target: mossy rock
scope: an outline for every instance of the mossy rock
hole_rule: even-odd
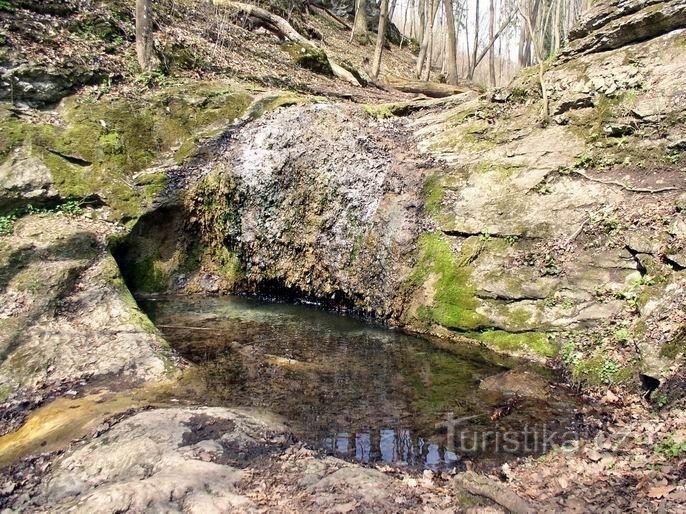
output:
[[[530,332],[514,333],[498,330],[489,330],[478,333],[474,333],[468,334],[469,337],[484,342],[490,348],[496,351],[501,351],[512,354],[532,354],[537,357],[551,358],[557,355],[558,351],[556,345],[552,343],[549,335],[541,332]]]
[[[412,286],[417,288],[432,282],[433,296],[432,304],[420,307],[417,311],[417,318],[425,323],[434,324],[460,331],[473,331],[487,326],[487,319],[477,311],[478,303],[475,286],[471,281],[472,269],[471,264],[481,250],[480,238],[469,238],[464,242],[459,254],[455,254],[449,242],[436,232],[422,235],[419,242],[419,259],[409,279]]]
[[[252,100],[251,96],[225,83],[204,83],[189,82],[159,90],[151,91],[139,98],[106,97],[96,101],[79,101],[71,97],[64,102],[63,115],[66,122],[65,126],[27,123],[13,116],[8,106],[0,107],[0,163],[13,150],[23,144],[29,145],[34,155],[42,160],[50,170],[57,190],[63,198],[85,198],[96,194],[101,197],[111,210],[113,219],[136,217],[164,181],[160,178],[154,185],[146,184],[141,188],[135,187],[131,177],[172,153],[178,163],[194,153],[201,136],[224,128],[244,113]]]
[[[289,55],[297,65],[301,67],[323,75],[333,76],[333,72],[326,53],[321,49],[311,45],[291,42],[281,45],[281,49]]]

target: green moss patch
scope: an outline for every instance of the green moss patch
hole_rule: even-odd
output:
[[[524,350],[528,350],[532,351],[536,354],[545,357],[554,357],[558,351],[556,346],[552,343],[548,334],[537,332],[511,333],[505,331],[494,330],[477,333],[471,333],[467,336],[476,339],[485,343],[494,349],[507,352],[518,352]]]
[[[478,238],[470,238],[465,241],[459,255],[455,255],[448,241],[438,234],[430,233],[422,236],[419,242],[420,253],[418,262],[409,280],[416,286],[422,285],[432,276],[436,277],[433,302],[431,306],[426,306],[418,312],[419,318],[426,322],[436,323],[448,328],[460,330],[474,330],[486,326],[486,317],[476,312],[478,301],[475,295],[475,288],[470,279],[473,271],[470,265],[481,250],[481,244]]]
[[[321,49],[311,45],[292,42],[281,45],[281,49],[289,55],[297,65],[303,68],[308,69],[316,73],[333,76],[333,72],[326,53]]]
[[[428,214],[433,216],[439,213],[441,209],[441,207],[445,193],[441,177],[437,174],[433,174],[425,181],[423,189],[424,207],[424,211]]]
[[[139,214],[144,203],[149,200],[155,187],[140,189],[132,184],[131,176],[149,167],[166,155],[184,148],[180,160],[193,153],[198,136],[215,127],[224,127],[244,113],[252,98],[224,83],[187,83],[162,90],[152,91],[139,98],[106,97],[96,102],[80,102],[73,98],[66,101],[63,114],[65,126],[26,123],[11,115],[7,109],[0,109],[0,160],[4,160],[10,152],[21,145],[25,145],[49,167],[57,189],[63,197],[80,198],[95,194],[100,195],[112,210],[115,217],[133,217]]]

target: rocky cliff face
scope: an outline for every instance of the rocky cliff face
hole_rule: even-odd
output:
[[[674,369],[673,355],[683,352],[681,299],[684,293],[682,212],[686,182],[683,170],[684,132],[684,30],[679,29],[681,2],[668,2],[670,24],[658,34],[635,31],[656,6],[624,2],[620,11],[593,10],[566,54],[546,69],[544,83],[550,97],[551,123],[542,123],[540,89],[533,70],[524,72],[507,90],[483,97],[471,92],[404,119],[377,120],[402,110],[398,104],[367,110],[328,106],[299,107],[277,112],[243,129],[226,152],[212,160],[212,171],[190,194],[189,215],[209,246],[219,245],[231,264],[231,284],[254,291],[286,292],[388,318],[407,327],[451,338],[470,337],[506,352],[547,359],[562,351],[576,377],[583,381],[606,380],[625,380],[641,372],[660,377]],[[604,48],[585,43],[611,29],[620,31],[618,43]],[[414,143],[421,149],[425,165],[408,149]],[[638,349],[606,351],[618,344]],[[430,165],[431,157],[443,162],[441,166]]]
[[[0,136],[7,143],[0,175],[0,209],[26,205],[38,197],[47,207],[76,198],[92,199],[98,216],[113,221],[139,220],[116,254],[129,286],[137,292],[251,292],[302,297],[386,319],[391,323],[459,341],[477,340],[500,351],[542,360],[559,356],[579,381],[637,380],[637,372],[657,377],[671,376],[683,351],[684,183],[684,34],[681,2],[652,3],[634,1],[596,7],[574,34],[569,50],[545,69],[544,84],[550,98],[550,119],[542,119],[540,87],[534,70],[525,70],[509,88],[490,94],[467,93],[443,100],[410,100],[368,107],[327,103],[310,95],[252,95],[235,86],[189,82],[145,94],[146,106],[132,98],[94,102],[65,102],[52,120],[27,120],[30,111],[5,111]],[[12,339],[4,353],[24,355],[37,345]],[[649,21],[656,11],[671,13],[657,33]],[[44,374],[33,370],[19,382],[28,384]],[[154,149],[142,144],[141,132],[156,142]],[[10,253],[2,266],[16,274]],[[32,316],[15,330],[37,323]],[[8,279],[8,295],[18,289]],[[154,350],[154,336],[143,343]]]

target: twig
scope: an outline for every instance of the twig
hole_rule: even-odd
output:
[[[578,175],[590,181],[607,185],[612,185],[620,187],[625,190],[630,192],[641,193],[661,193],[671,191],[677,191],[682,189],[674,186],[669,186],[661,188],[656,189],[642,188],[636,188],[629,186],[617,181],[606,181],[599,179],[593,178],[582,172],[577,170],[571,170],[571,173]]]
[[[565,243],[565,247],[568,248],[573,241],[574,243],[574,241],[582,231],[585,225],[590,221],[590,217],[585,219],[574,233],[569,237]]]

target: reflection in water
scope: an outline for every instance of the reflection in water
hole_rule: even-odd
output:
[[[140,302],[173,346],[185,357],[198,364],[196,375],[204,403],[262,408],[281,414],[298,437],[331,453],[365,462],[402,463],[413,467],[439,469],[455,466],[464,456],[447,449],[445,418],[470,417],[469,429],[478,432],[494,430],[491,413],[502,397],[478,390],[480,379],[504,370],[491,362],[483,352],[465,348],[457,353],[440,350],[426,340],[301,305],[267,304],[242,298],[196,298],[167,297]],[[524,402],[509,416],[498,422],[498,426],[515,429],[523,425],[551,421],[564,422],[570,409],[569,400],[551,404]],[[485,450],[478,458],[501,459]]]
[[[459,459],[456,454],[447,450],[436,443],[426,442],[421,438],[413,438],[410,431],[406,429],[395,430],[384,428],[374,438],[370,432],[364,432],[353,434],[339,433],[322,441],[321,447],[341,456],[350,456],[354,448],[354,456],[356,460],[365,463],[380,461],[390,464],[394,463],[435,470],[455,467]],[[378,446],[373,444],[378,440]]]

